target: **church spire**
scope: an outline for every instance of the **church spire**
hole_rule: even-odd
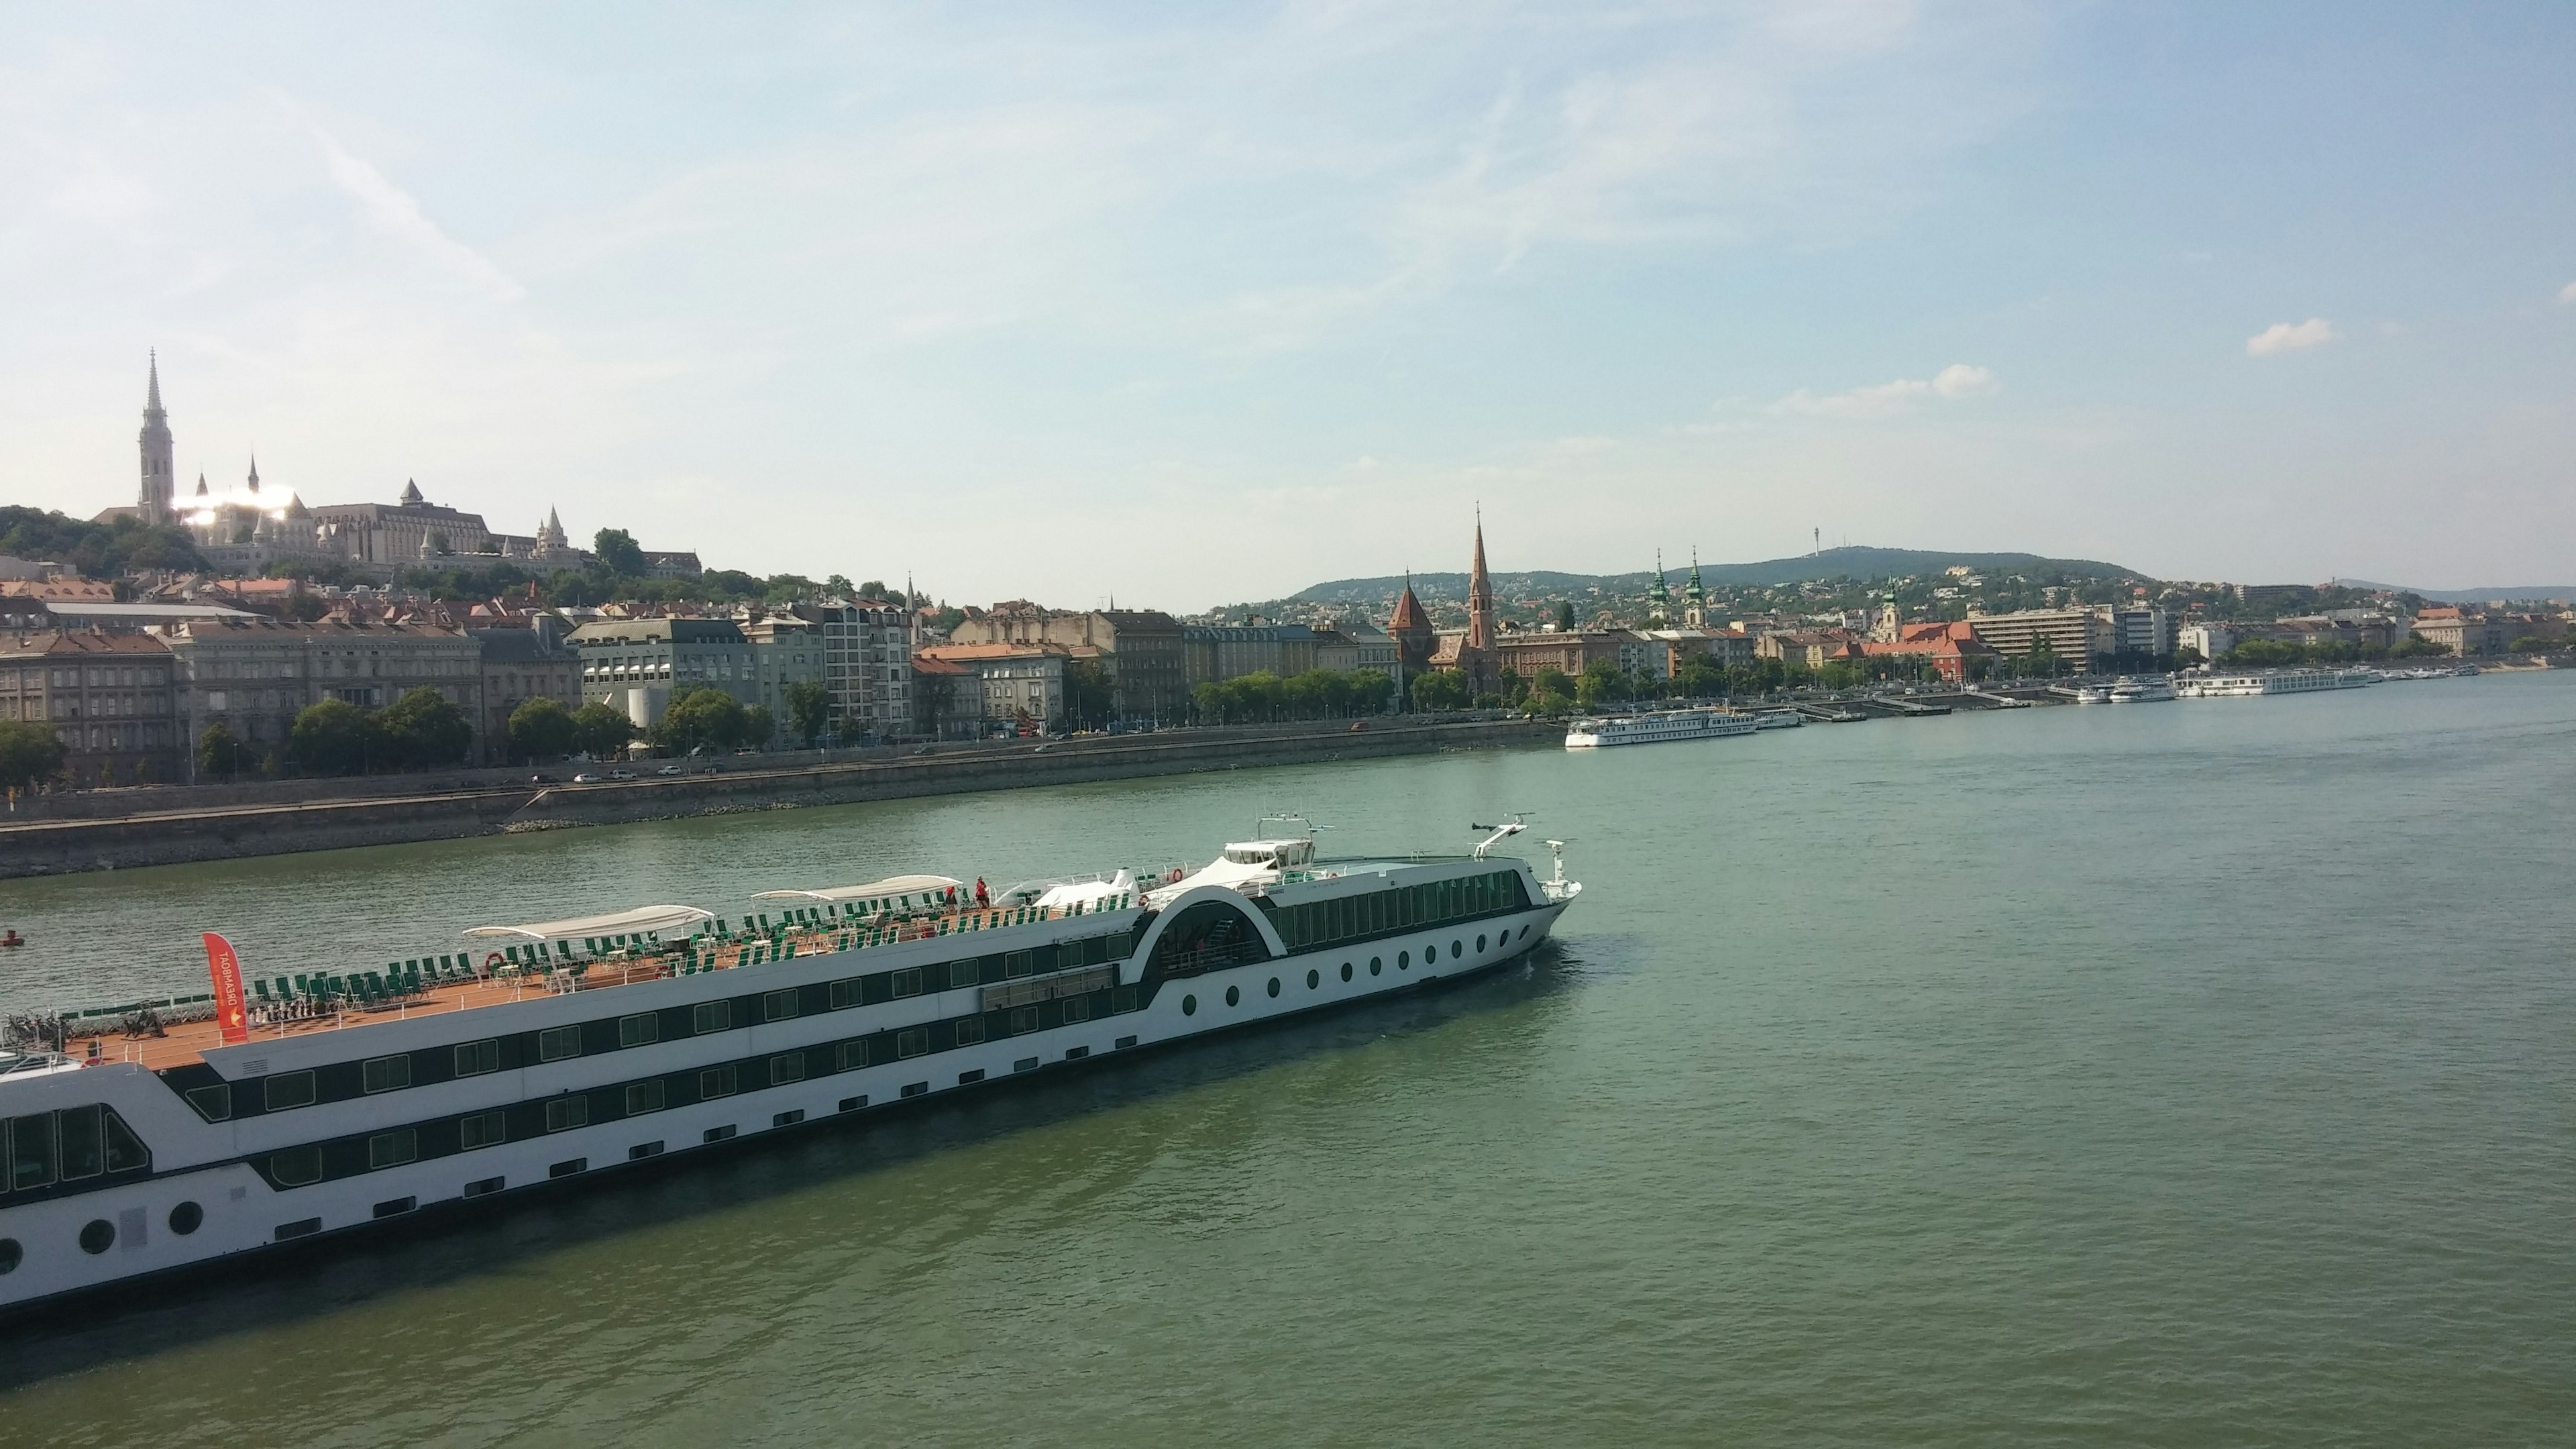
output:
[[[174,482],[173,442],[157,378],[157,351],[151,355],[148,365],[147,399],[138,440],[140,455],[140,480],[137,513],[145,524],[164,524],[171,520]]]
[[[1648,619],[1650,624],[1661,626],[1669,623],[1669,608],[1670,596],[1659,548],[1656,553],[1656,563],[1653,581],[1649,595]]]
[[[1691,627],[1701,627],[1705,621],[1706,593],[1702,583],[1695,544],[1692,551],[1692,565],[1685,591],[1686,621]]]
[[[1477,508],[1468,603],[1469,616],[1466,645],[1470,650],[1490,650],[1493,641],[1495,600],[1488,572],[1481,528],[1481,506]]]

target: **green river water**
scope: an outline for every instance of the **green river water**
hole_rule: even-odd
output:
[[[223,928],[264,974],[455,949],[461,927],[673,899],[738,914],[749,891],[924,870],[991,879],[1207,857],[1269,809],[1311,812],[1334,852],[1466,848],[1469,821],[1528,809],[1588,887],[1552,946],[1484,980],[743,1150],[201,1281],[151,1287],[0,1330],[0,1444],[88,1445],[880,1444],[2515,1444],[2576,1440],[2576,677],[2526,673],[2302,697],[1964,715],[1595,752],[1491,751],[597,829],[0,884],[0,919],[35,942],[0,964],[0,1006],[66,1005],[204,988],[194,932]]]

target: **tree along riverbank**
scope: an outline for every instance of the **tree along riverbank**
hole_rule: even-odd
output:
[[[473,835],[1182,773],[1477,748],[1562,743],[1562,722],[1515,720],[1433,723],[1375,720],[1364,730],[1302,726],[1171,732],[939,750],[935,753],[781,763],[767,757],[735,758],[724,771],[582,785],[458,781],[452,788],[402,791],[403,780],[298,782],[297,798],[205,800],[196,792],[156,792],[133,803],[150,807],[107,816],[17,821],[0,826],[0,879],[464,837]]]

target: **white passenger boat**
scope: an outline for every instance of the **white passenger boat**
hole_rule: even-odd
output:
[[[771,910],[732,923],[693,906],[668,906],[467,932],[476,946],[330,974],[299,957],[250,982],[222,936],[206,937],[216,996],[164,1001],[158,1036],[133,1007],[69,1017],[66,1029],[0,1054],[0,1311],[306,1239],[389,1225],[660,1157],[881,1112],[904,1101],[1074,1070],[1087,1062],[1489,970],[1537,946],[1581,889],[1558,865],[1547,878],[1494,850],[1523,827],[1515,820],[1462,856],[1317,859],[1310,828],[1228,845],[1206,868],[1027,883],[981,905],[953,878],[914,876],[857,886],[768,893]]]
[[[1755,716],[1727,711],[1700,709],[1655,712],[1630,716],[1575,720],[1569,727],[1564,746],[1571,750],[1752,734],[1761,726]]]
[[[2118,704],[2173,701],[2179,697],[2171,680],[2166,675],[2124,677],[2113,685],[2108,692],[2108,702]]]
[[[1756,712],[1754,716],[1756,729],[1767,730],[1803,727],[1807,717],[1801,712],[1793,709],[1775,709]]]
[[[2077,685],[2072,691],[2074,702],[2080,705],[2100,704],[2112,702],[2112,688],[2106,685],[2092,684]]]
[[[2177,688],[2181,698],[2226,698],[2308,693],[2366,686],[2380,681],[2374,670],[2342,670],[2293,669],[2287,670],[2208,675],[2188,678]]]

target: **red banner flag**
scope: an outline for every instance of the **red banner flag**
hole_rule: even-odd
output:
[[[229,941],[219,933],[205,932],[202,939],[208,955],[222,1043],[227,1045],[245,1043],[249,1039],[244,985],[237,954]]]

